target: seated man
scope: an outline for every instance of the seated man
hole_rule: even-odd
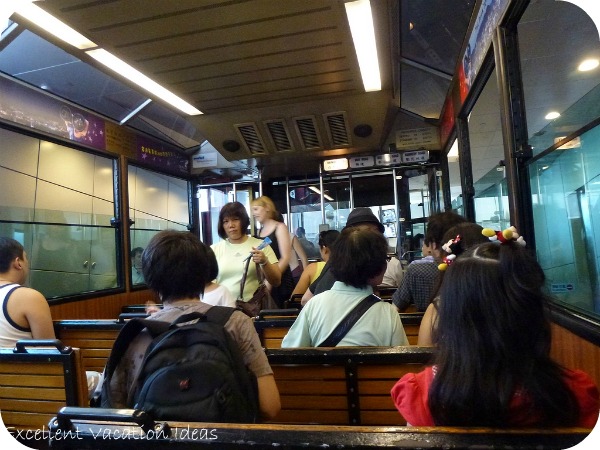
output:
[[[386,268],[387,246],[386,240],[380,232],[356,227],[351,227],[343,230],[333,245],[330,263],[331,271],[336,280],[331,289],[313,297],[304,307],[282,342],[282,347],[301,347],[318,346],[329,337],[338,325],[361,301],[373,293],[373,288],[381,283]],[[379,300],[366,310],[337,345],[342,346],[385,346],[408,345],[408,341],[397,311],[391,304]]]
[[[392,298],[392,302],[400,312],[404,311],[413,303],[418,312],[424,312],[427,308],[432,299],[432,294],[439,274],[438,265],[440,261],[444,234],[455,225],[466,222],[465,218],[451,211],[447,211],[430,216],[427,223],[427,230],[423,241],[422,252],[423,258],[412,262],[407,268],[403,278]]]
[[[158,233],[150,240],[142,256],[142,272],[148,287],[157,293],[164,307],[150,316],[149,320],[172,322],[181,316],[195,312],[206,314],[213,306],[199,301],[208,282],[213,274],[210,269],[209,250],[197,237],[188,232],[166,230]],[[236,309],[225,324],[224,329],[239,347],[244,364],[256,376],[258,384],[258,410],[264,418],[273,418],[280,411],[280,397],[270,366],[251,319]],[[134,338],[116,368],[109,385],[112,407],[121,408],[133,406],[133,387],[142,364],[145,352],[152,339],[148,332],[142,332]]]
[[[0,236],[0,347],[13,347],[18,339],[55,339],[55,335],[49,306],[44,296],[36,290],[22,286],[26,282],[29,272],[29,261],[22,245],[16,240]]]

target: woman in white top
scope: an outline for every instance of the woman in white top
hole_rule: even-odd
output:
[[[270,246],[266,246],[262,251],[255,248],[261,244],[262,240],[246,235],[250,222],[249,217],[243,205],[238,202],[230,202],[223,206],[219,214],[218,233],[223,240],[211,246],[217,259],[219,271],[216,282],[224,286],[237,298],[240,294],[240,286],[246,261],[249,255],[253,264],[249,264],[244,290],[241,300],[249,301],[260,283],[257,267],[261,269],[267,281],[274,286],[278,286],[281,281],[281,274],[278,264],[278,260]]]

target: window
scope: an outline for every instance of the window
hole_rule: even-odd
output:
[[[47,299],[118,287],[116,259],[117,233],[110,223],[115,214],[113,181],[114,171],[112,159],[87,153],[82,151],[0,129],[0,188],[3,193],[0,200],[0,234],[14,238],[23,244],[30,260],[30,285],[41,292]]]
[[[188,182],[178,178],[154,172],[131,165],[128,169],[129,205],[129,218],[134,221],[130,228],[130,240],[132,263],[132,284],[144,284],[139,268],[134,266],[135,249],[144,249],[152,237],[159,231],[167,229],[186,231],[190,222],[188,196]]]

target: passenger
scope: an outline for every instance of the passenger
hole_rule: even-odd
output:
[[[351,211],[349,215],[344,229],[354,227],[365,229],[371,229],[375,231],[379,231],[383,237],[384,227],[373,213],[370,208],[359,207]],[[302,300],[303,304],[309,301],[315,295],[330,289],[336,281],[330,271],[330,264],[326,264],[322,271],[320,276],[312,283],[303,296]],[[386,274],[394,278],[398,278],[397,267],[386,267]],[[387,257],[387,247],[386,249],[386,259]]]
[[[488,238],[481,233],[483,229],[480,225],[470,222],[465,222],[451,228],[445,234],[441,242],[446,242],[442,247],[442,253],[443,259],[441,263],[438,267],[439,270],[438,279],[432,295],[433,300],[427,308],[424,314],[420,325],[417,345],[422,346],[429,346],[434,345],[434,337],[437,320],[437,310],[439,306],[439,292],[445,271],[450,263],[467,249],[475,245],[488,242]]]
[[[298,227],[295,234],[298,240],[302,246],[308,258],[319,258],[319,253],[314,244],[306,238],[305,229],[304,227]]]
[[[290,267],[290,263],[292,252],[292,247],[288,229],[283,222],[278,220],[280,215],[271,199],[265,196],[261,196],[251,202],[251,207],[253,216],[262,226],[259,237],[264,239],[268,237],[272,240],[270,245],[278,259],[278,266],[281,272],[281,279],[280,284],[270,287],[271,295],[279,307],[283,306],[284,302],[290,298],[294,287],[293,276]]]
[[[205,313],[213,306],[198,301],[210,276],[207,247],[191,233],[166,230],[158,233],[151,239],[143,254],[142,269],[149,288],[156,292],[165,307],[151,316],[151,320],[173,321],[182,315],[194,312]],[[225,329],[239,346],[246,366],[256,375],[258,382],[259,409],[264,418],[273,418],[281,408],[279,394],[272,371],[252,322],[246,315],[236,310],[225,325]],[[110,387],[113,401],[122,408],[128,404],[128,397],[140,366],[146,349],[151,340],[148,334],[140,334],[132,342],[113,375]]]
[[[140,247],[136,247],[130,251],[131,261],[132,285],[140,284],[144,284],[144,280],[141,268],[141,259],[144,248]]]
[[[303,272],[309,264],[307,255],[304,249],[298,239],[294,234],[290,232],[291,246],[292,253],[290,261],[290,270],[291,268],[294,284],[296,286]],[[282,222],[284,220],[279,220]]]
[[[0,347],[13,347],[19,339],[56,339],[51,313],[47,300],[41,293],[36,290],[23,286],[26,282],[29,274],[29,261],[22,245],[16,240],[6,237],[0,237],[0,311]],[[99,382],[100,374],[94,371],[86,371],[89,397],[91,398]]]
[[[282,347],[317,347],[330,336],[333,331],[349,312],[353,310],[362,300],[373,293],[373,288],[380,284],[386,268],[387,242],[380,232],[358,227],[345,228],[333,245],[330,263],[331,270],[337,280],[331,289],[315,296],[301,311],[282,342]],[[397,311],[387,302],[379,301],[369,308],[358,320],[337,345],[342,346],[385,346],[408,345],[408,341]]]
[[[240,287],[245,265],[246,258],[250,255],[254,264],[249,265],[243,294],[240,299],[247,302],[251,299],[254,292],[259,287],[260,281],[256,266],[259,265],[267,281],[273,286],[279,286],[281,278],[281,274],[274,251],[269,245],[262,250],[255,250],[262,242],[261,240],[247,235],[246,232],[250,224],[250,220],[245,208],[240,202],[231,202],[224,205],[219,213],[218,234],[223,240],[211,246],[217,259],[219,271],[216,282],[226,287],[237,299],[240,295]]]
[[[453,226],[466,221],[464,217],[449,211],[435,214],[429,217],[422,249],[423,258],[415,261],[408,265],[398,289],[393,293],[392,300],[398,311],[405,311],[411,304],[415,305],[417,311],[422,312],[426,310],[431,300],[432,293],[438,277],[438,261],[441,261],[441,249],[444,233]]]
[[[334,230],[327,230],[319,233],[319,248],[322,261],[315,262],[308,265],[303,272],[298,283],[293,291],[292,295],[303,295],[311,284],[318,278],[330,256],[331,251],[331,247],[341,232]],[[306,303],[303,299],[302,306]]]
[[[47,301],[41,293],[33,289],[23,286],[26,282],[29,274],[29,261],[22,245],[15,239],[0,236],[0,347],[13,347],[18,339],[55,339],[53,324],[49,306]]]
[[[219,306],[236,307],[236,302],[235,298],[232,294],[226,287],[215,282],[219,272],[218,264],[214,252],[211,248],[207,248],[207,256],[209,265],[208,269],[208,277],[210,281],[205,285],[204,291],[201,297],[201,301],[210,305]]]
[[[396,407],[410,425],[421,426],[532,427],[573,426],[592,427],[597,423],[600,405],[598,390],[589,376],[581,371],[562,368],[550,358],[551,334],[544,284],[544,272],[533,256],[523,247],[508,237],[503,244],[489,242],[472,248],[456,259],[446,271],[440,294],[438,329],[438,348],[434,365],[417,374],[409,373],[402,377],[392,389],[391,394]]]

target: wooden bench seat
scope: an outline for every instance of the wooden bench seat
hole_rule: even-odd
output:
[[[396,409],[391,399],[390,390],[399,378],[409,372],[419,372],[431,358],[433,350],[429,347],[400,346],[402,347],[346,347],[324,348],[270,349],[266,352],[281,396],[282,410],[272,422],[277,423],[348,425],[402,425],[406,422]]]
[[[7,348],[0,349],[0,408],[2,420],[7,427],[19,430],[40,429],[47,426],[49,421],[62,406],[85,406],[89,404],[86,377],[81,353],[78,349],[64,346],[59,340],[20,340],[14,350]]]
[[[155,422],[143,412],[131,410],[116,410],[81,408],[63,408],[53,422],[50,431],[51,448],[56,449],[98,449],[100,441],[103,448],[127,450],[133,446],[143,445],[144,450],[180,449],[193,450],[205,447],[223,449],[251,449],[268,448],[287,449],[368,448],[429,449],[436,448],[453,449],[474,448],[555,450],[569,448],[579,443],[590,433],[590,429],[576,428],[542,429],[503,429],[436,427],[392,427],[259,424],[232,424],[169,422]]]

